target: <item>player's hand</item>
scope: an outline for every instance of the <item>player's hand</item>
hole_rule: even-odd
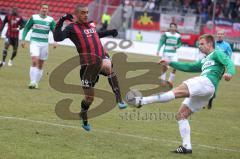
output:
[[[60,19],[62,19],[64,22],[66,20],[73,21],[73,16],[71,14],[67,13],[63,15]]]
[[[169,61],[165,60],[159,60],[158,63],[159,64],[166,66],[170,65],[169,64]]]
[[[118,31],[115,29],[113,29],[112,32],[112,36],[115,37],[118,35]]]
[[[227,73],[223,73],[225,74],[223,76],[226,81],[230,81],[232,79],[232,75]]]
[[[22,48],[25,48],[25,43],[23,41],[21,44]]]
[[[53,49],[56,49],[58,44],[56,43],[58,42],[54,42],[53,45]]]

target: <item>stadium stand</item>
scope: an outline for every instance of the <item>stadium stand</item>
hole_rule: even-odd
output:
[[[74,6],[78,4],[88,4],[92,2],[92,0],[58,0],[54,1],[40,0],[14,0],[8,1],[4,0],[0,0],[0,5],[1,13],[6,13],[11,7],[15,7],[19,8],[19,11],[20,13],[23,17],[24,18],[28,19],[31,15],[39,12],[39,5],[42,4],[48,4],[50,8],[50,15],[54,17],[54,19],[56,19],[64,13],[69,12],[67,13],[72,13],[73,11]]]

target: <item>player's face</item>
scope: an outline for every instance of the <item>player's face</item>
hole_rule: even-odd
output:
[[[224,32],[220,31],[218,32],[217,33],[217,39],[218,41],[222,41],[224,37]]]
[[[77,18],[78,22],[83,23],[87,23],[88,21],[88,8],[86,7],[85,7],[78,9],[75,13],[75,14]]]
[[[199,42],[199,48],[202,53],[206,54],[210,53],[212,47],[210,42],[209,44],[206,40],[207,39],[200,39]]]
[[[46,16],[48,13],[48,6],[46,5],[42,5],[40,9],[40,14],[44,16]]]
[[[175,25],[170,25],[170,32],[176,32],[177,28]]]

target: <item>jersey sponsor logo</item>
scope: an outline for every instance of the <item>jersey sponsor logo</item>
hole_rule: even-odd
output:
[[[166,43],[171,44],[177,44],[177,39],[168,39],[167,38]]]
[[[201,61],[205,61],[202,63],[204,63],[202,67],[202,71],[203,70],[208,67],[215,65],[215,61],[211,60],[205,60],[207,61],[203,60]]]
[[[85,29],[84,32],[87,36],[87,37],[91,37],[92,35],[92,34],[96,33],[96,29],[94,28],[90,28],[92,29]]]
[[[50,28],[51,27],[43,25],[35,24],[34,23],[34,28],[37,29],[42,29],[46,30]]]

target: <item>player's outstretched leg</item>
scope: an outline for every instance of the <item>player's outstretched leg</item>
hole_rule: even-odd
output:
[[[114,71],[113,70],[111,61],[107,58],[108,59],[103,59],[100,73],[103,75],[107,76],[108,78],[109,85],[110,85],[115,95],[116,101],[118,105],[119,109],[123,109],[127,108],[127,104],[122,100],[121,93],[118,81],[118,79]]]
[[[108,74],[108,81],[115,95],[116,101],[118,105],[119,109],[123,109],[127,108],[127,104],[122,100],[120,89],[118,82],[118,80],[116,75],[113,71],[109,76]]]
[[[127,93],[127,96],[131,96],[131,94],[133,94],[132,97],[134,97],[127,100],[128,103],[134,105],[138,108],[142,107],[144,105],[153,103],[158,102],[162,103],[170,101],[176,98],[175,97],[175,96],[173,91],[169,91],[164,93],[160,93],[149,96],[144,97],[136,95],[138,94],[136,90],[132,91],[131,91]]]
[[[140,97],[142,96],[136,96],[131,100],[130,104],[135,105],[137,107],[141,107],[143,105],[159,102],[159,103],[163,103],[168,102],[177,98],[189,97],[189,93],[187,85],[184,82],[177,87],[172,90],[171,90],[167,92],[160,93],[154,94],[150,96]]]

